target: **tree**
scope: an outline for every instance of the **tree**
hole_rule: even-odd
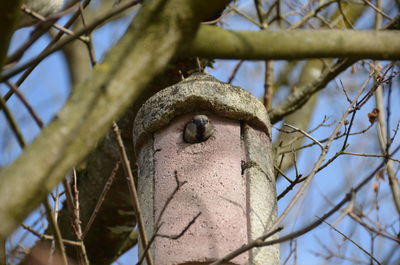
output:
[[[10,88],[0,103],[23,150],[20,157],[1,171],[0,186],[0,233],[2,240],[9,236],[26,217],[44,201],[46,197],[74,166],[73,176],[79,179],[79,211],[74,210],[77,192],[69,190],[72,185],[64,184],[67,199],[58,221],[63,237],[80,242],[77,252],[84,258],[86,252],[92,264],[108,264],[136,242],[136,231],[127,231],[117,234],[103,227],[134,226],[134,216],[118,215],[118,210],[131,210],[129,201],[113,133],[109,130],[114,120],[119,120],[118,124],[133,166],[130,134],[133,118],[144,100],[159,90],[178,81],[203,66],[213,64],[216,69],[228,69],[225,61],[212,62],[208,59],[240,59],[228,80],[241,80],[240,68],[250,69],[243,60],[262,60],[265,67],[257,78],[264,77],[262,98],[274,124],[285,123],[277,130],[276,149],[276,174],[280,193],[277,198],[285,201],[279,221],[286,225],[280,236],[279,242],[291,242],[283,246],[282,260],[297,258],[297,247],[303,240],[300,235],[311,233],[325,221],[326,230],[334,232],[333,223],[346,216],[345,228],[366,229],[372,239],[369,248],[360,247],[355,257],[363,261],[377,258],[383,263],[395,262],[395,244],[399,242],[400,191],[396,171],[396,137],[398,119],[391,117],[397,110],[391,101],[398,83],[398,63],[392,62],[400,57],[398,1],[355,2],[335,1],[306,2],[284,1],[265,2],[255,0],[250,7],[240,1],[232,3],[222,12],[230,1],[160,1],[144,2],[123,37],[109,50],[101,63],[97,63],[90,33],[108,21],[128,13],[130,6],[139,5],[141,1],[123,1],[112,9],[103,4],[107,12],[82,25],[75,22],[81,13],[75,8],[70,19],[75,34],[59,39],[67,30],[59,31],[49,47],[35,58],[2,72],[0,80]],[[72,82],[71,94],[64,107],[32,143],[26,146],[23,134],[17,132],[22,124],[14,123],[6,102],[13,95],[23,99],[18,89],[38,63],[60,48],[65,56]],[[370,163],[369,169],[355,171],[350,166],[336,175],[360,175],[353,179],[341,177],[344,183],[328,196],[322,196],[313,185],[342,159],[350,165],[357,157]],[[300,225],[295,227],[296,211],[301,211],[298,201],[305,198],[305,192],[322,199],[314,216],[305,216]],[[327,259],[338,258],[352,260],[333,244],[320,241],[320,249],[312,249],[315,254]],[[1,16],[3,20],[0,60],[4,66],[3,60],[16,16]],[[328,110],[321,105],[334,101],[335,105],[330,112],[335,118],[324,119],[316,125],[311,116]],[[19,4],[16,0],[13,4],[1,2],[1,12],[8,14],[17,10]],[[239,27],[239,22],[248,29],[259,28],[256,32],[227,30],[223,23],[232,23],[233,28]],[[90,229],[86,229],[100,198],[105,199]],[[315,160],[304,161],[298,169],[297,158],[300,152]],[[375,241],[386,240],[381,253],[375,254]],[[102,192],[110,177],[115,179],[106,197]],[[330,88],[336,79],[338,87],[334,93],[328,95]],[[345,237],[346,249],[356,243]],[[94,7],[89,1],[82,1],[82,7]],[[365,31],[355,30],[358,26],[372,29]],[[374,189],[367,189],[375,176]],[[52,230],[57,231],[57,222],[53,222]],[[383,200],[396,208],[382,205]],[[378,127],[378,132],[374,135],[372,127]],[[92,71],[88,66],[88,61],[94,66]],[[367,59],[392,61],[375,62]],[[71,226],[68,216],[75,220]],[[386,213],[381,213],[378,207],[382,207]],[[360,238],[365,244],[365,235]],[[22,76],[14,79],[22,71]]]

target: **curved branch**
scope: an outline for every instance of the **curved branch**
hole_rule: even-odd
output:
[[[300,108],[305,104],[306,104],[313,94],[326,87],[327,84],[342,72],[357,61],[355,60],[347,60],[338,61],[333,67],[326,70],[322,73],[320,77],[310,84],[302,88],[295,91],[284,101],[278,106],[270,110],[269,114],[272,125],[273,124],[281,120],[286,116],[292,113]]]
[[[400,36],[397,32],[366,30],[367,31],[345,30],[291,30],[275,32],[271,31],[239,31],[225,30],[220,28],[202,24],[189,50],[190,55],[208,58],[233,59],[254,59],[293,60],[317,58],[340,58],[363,59],[378,59],[376,60],[400,59]]]

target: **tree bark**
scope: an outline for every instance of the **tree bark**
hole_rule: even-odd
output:
[[[11,234],[18,225],[31,211],[35,209],[50,191],[65,175],[67,171],[81,161],[95,146],[98,140],[107,132],[113,121],[119,118],[132,102],[136,102],[149,83],[161,72],[172,58],[186,45],[192,40],[200,22],[225,6],[230,1],[186,1],[180,0],[166,1],[161,1],[146,2],[123,38],[108,53],[103,63],[99,64],[87,80],[74,88],[71,98],[60,112],[57,117],[12,165],[2,171],[2,177],[0,181],[0,201],[4,202],[0,205],[0,238],[4,238]]]
[[[276,32],[270,31],[234,31],[206,25],[202,25],[197,34],[195,39],[189,49],[190,54],[205,58],[238,59],[258,60],[262,59],[293,60],[320,58],[343,58],[360,59],[395,60],[400,58],[400,36],[397,32],[387,31],[382,31],[330,30],[289,30]]]

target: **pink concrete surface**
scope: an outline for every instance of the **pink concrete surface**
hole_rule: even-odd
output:
[[[185,125],[194,115],[188,114],[172,121],[168,127],[154,134],[155,181],[154,208],[154,217],[156,222],[168,199],[176,188],[175,171],[180,182],[187,181],[171,200],[161,218],[162,225],[159,234],[175,236],[181,233],[198,213],[202,213],[189,228],[184,235],[177,239],[157,237],[153,245],[155,253],[154,263],[158,265],[191,264],[205,264],[216,260],[247,243],[248,239],[248,233],[246,213],[246,184],[241,173],[241,163],[240,126],[239,122],[211,115],[207,115],[215,126],[215,133],[206,142],[194,144],[188,144],[183,141],[182,134]],[[248,254],[244,253],[233,260],[228,264],[245,264],[248,260]]]

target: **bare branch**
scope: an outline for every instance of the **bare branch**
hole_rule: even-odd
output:
[[[400,37],[396,32],[384,31],[326,30],[304,30],[282,31],[277,32],[273,31],[233,31],[207,25],[202,25],[196,37],[188,51],[191,56],[198,56],[208,58],[233,59],[263,60],[297,60],[302,59],[327,58],[376,59],[385,60],[390,59],[400,59]],[[365,41],[366,39],[374,41]],[[295,54],[292,50],[296,50]]]
[[[117,142],[121,160],[122,162],[130,192],[133,205],[135,211],[135,215],[138,222],[140,238],[143,248],[147,248],[148,242],[147,237],[145,231],[143,216],[141,212],[140,205],[132,171],[130,163],[125,150],[118,125],[114,121],[113,128],[114,134]],[[146,252],[146,260],[148,265],[154,264],[151,256],[149,252]]]
[[[329,226],[334,230],[344,237],[345,239],[350,241],[352,243],[363,252],[374,260],[377,264],[381,265],[381,263],[370,253],[363,248],[357,243],[349,237],[347,236],[339,230],[328,223],[329,222],[323,221],[325,223]]]
[[[44,202],[44,204],[46,211],[47,218],[53,231],[57,249],[62,258],[63,264],[64,265],[68,265],[68,262],[64,246],[62,240],[62,238],[60,230],[51,210],[51,206],[47,199]]]

